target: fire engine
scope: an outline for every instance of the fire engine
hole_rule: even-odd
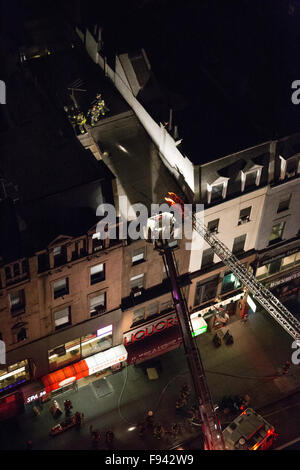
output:
[[[226,450],[265,450],[271,447],[277,435],[273,426],[265,420],[262,416],[258,414],[251,408],[248,408],[240,414],[232,423],[223,430],[223,434]]]

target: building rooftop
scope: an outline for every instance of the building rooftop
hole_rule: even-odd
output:
[[[140,5],[131,4],[131,8],[122,7],[119,20],[112,14],[113,2],[100,12],[102,6],[91,10],[89,20],[103,24],[105,54],[128,51],[144,47],[150,61],[153,73],[163,88],[182,96],[182,100],[169,99],[168,106],[173,109],[173,120],[179,129],[179,137],[184,140],[178,149],[196,164],[202,164],[256,145],[298,132],[300,107],[293,104],[291,98],[292,92],[291,83],[300,76],[300,62],[295,60],[300,43],[300,32],[298,27],[300,16],[299,6],[277,2],[274,6],[264,3],[255,4],[247,2],[227,4],[215,1],[207,2],[191,1],[184,4],[180,1],[166,0],[157,5],[151,0]],[[144,93],[142,102],[155,119],[165,120],[165,111],[160,103],[155,107],[146,98]]]

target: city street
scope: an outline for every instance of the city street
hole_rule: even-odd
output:
[[[79,429],[74,428],[56,437],[49,436],[49,429],[64,419],[64,415],[54,420],[49,410],[50,402],[44,405],[40,416],[35,416],[31,406],[27,406],[26,413],[16,418],[0,424],[0,447],[4,449],[25,449],[27,439],[32,440],[34,449],[91,449],[90,426],[101,431],[102,439],[98,449],[105,449],[104,435],[107,430],[112,429],[115,435],[115,449],[162,449],[171,448],[181,442],[190,441],[192,448],[202,448],[201,434],[196,426],[191,429],[186,423],[186,411],[179,415],[175,413],[175,403],[180,393],[180,387],[190,379],[182,345],[181,347],[155,359],[155,364],[159,371],[159,379],[150,381],[145,371],[145,363],[138,366],[129,366],[121,372],[111,375],[106,378],[97,378],[87,383],[79,384],[78,392],[72,390],[60,393],[56,399],[62,407],[64,399],[71,399],[75,411],[84,412],[84,425]],[[207,333],[197,338],[214,403],[218,403],[224,395],[249,393],[251,399],[250,406],[259,411],[273,424],[280,435],[276,445],[280,445],[297,437],[299,428],[299,414],[295,413],[299,406],[299,392],[291,398],[283,398],[300,387],[300,366],[293,366],[287,376],[280,376],[282,363],[289,358],[291,341],[288,335],[265,314],[258,312],[244,324],[237,320],[228,326],[234,338],[234,343],[231,347],[224,344],[216,350],[212,342],[213,333]],[[167,427],[174,422],[182,423],[182,431],[175,440],[167,436],[161,440],[153,439],[151,431],[146,431],[143,437],[138,436],[136,425],[139,421],[144,420],[149,410],[154,412],[155,422]],[[221,419],[224,426],[236,416],[223,415]],[[193,398],[189,399],[188,407],[194,404]],[[281,352],[277,346],[279,340],[281,344]]]

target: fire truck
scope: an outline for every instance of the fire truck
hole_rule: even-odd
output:
[[[277,435],[273,426],[265,420],[262,416],[258,414],[251,408],[248,408],[240,414],[232,423],[223,430],[223,434],[226,450],[266,450],[271,447]]]

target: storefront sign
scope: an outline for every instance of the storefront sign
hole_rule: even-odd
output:
[[[290,281],[299,277],[300,277],[300,271],[299,271],[287,277],[279,279],[270,283],[269,286],[269,288],[272,288],[282,284]]]
[[[46,396],[46,391],[42,391],[40,392],[30,396],[25,399],[25,403],[28,404],[43,397],[45,394]]]
[[[149,337],[143,341],[134,343],[129,345],[128,350],[128,355],[127,364],[138,363],[148,360],[166,353],[180,346],[182,339],[179,327],[165,329],[161,334],[155,335],[153,337]]]
[[[280,254],[269,257],[266,256],[265,259],[263,256],[260,260],[259,258],[258,266],[263,266],[261,265],[269,264],[279,259],[289,256],[298,252],[299,251],[299,247],[296,247]]]
[[[177,325],[178,322],[176,314],[173,314],[163,318],[158,319],[153,322],[130,331],[124,334],[124,345],[127,346],[150,336],[154,334],[162,331],[166,329]]]

